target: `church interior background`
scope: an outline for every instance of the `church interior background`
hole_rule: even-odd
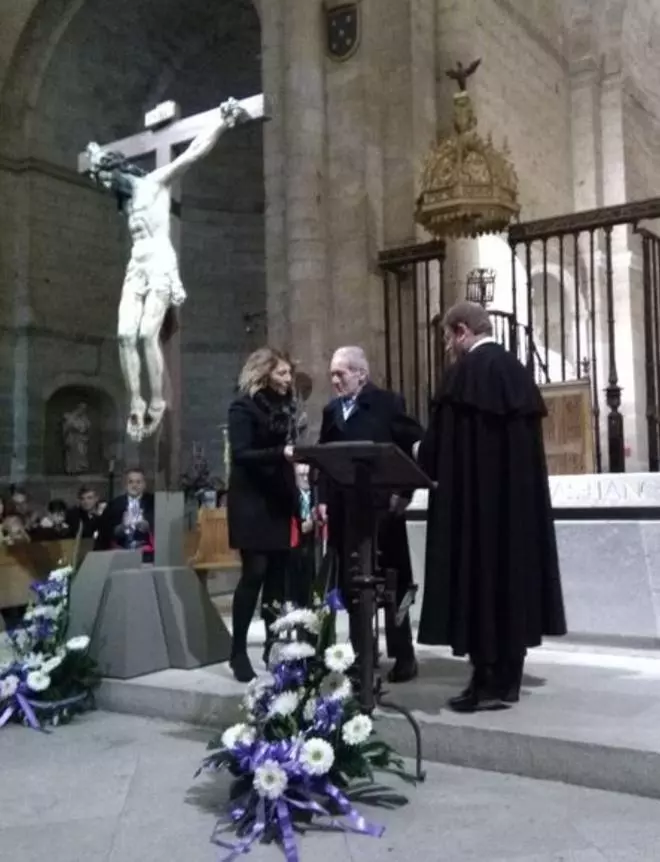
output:
[[[236,130],[184,179],[181,205],[181,270],[189,296],[182,314],[182,456],[201,446],[216,473],[223,471],[223,426],[241,361],[264,340],[288,350],[314,383],[308,405],[312,429],[329,394],[326,366],[334,346],[359,342],[371,356],[376,379],[400,388],[423,417],[439,351],[434,328],[443,307],[464,295],[470,272],[492,270],[494,320],[543,385],[586,383],[588,455],[577,453],[573,471],[658,469],[660,247],[654,231],[660,187],[660,14],[652,0],[361,0],[355,44],[329,45],[320,4],[309,0],[225,0],[211,4],[195,0],[5,0],[0,13],[0,399],[0,476],[61,495],[85,480],[104,484],[110,463],[118,467],[137,458],[124,439],[124,396],[116,352],[116,310],[127,250],[124,228],[113,201],[77,172],[77,156],[88,140],[111,141],[139,131],[146,111],[171,98],[185,116],[207,110],[227,98],[265,93],[271,103],[271,120]],[[520,215],[507,232],[471,238],[435,238],[415,219],[422,165],[439,141],[451,136],[456,87],[444,70],[478,58],[482,63],[467,85],[481,136],[508,154],[517,174]],[[83,402],[89,420],[89,451],[83,474],[63,456],[60,420]]]

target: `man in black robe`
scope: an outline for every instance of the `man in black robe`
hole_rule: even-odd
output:
[[[394,443],[410,456],[423,434],[421,426],[407,414],[403,397],[374,385],[369,379],[369,366],[364,351],[358,347],[343,347],[335,351],[329,370],[336,397],[324,408],[319,443],[366,441],[381,443]],[[396,599],[399,605],[413,582],[404,514],[410,498],[386,493],[376,495],[374,502],[378,511],[378,547],[382,569],[394,569],[397,573]],[[389,656],[395,660],[388,676],[390,683],[405,682],[414,678],[418,672],[409,617],[407,613],[400,626],[395,626],[394,613],[386,613],[386,637]],[[339,490],[322,484],[318,495],[324,500],[320,507],[322,514],[326,509],[329,521],[329,544],[336,549],[339,562],[339,584],[344,591],[347,586],[347,551],[344,538],[345,509]],[[358,646],[357,619],[350,615],[351,640],[356,651]]]
[[[435,398],[429,428],[416,453],[421,467],[438,485],[430,494],[427,524],[426,573],[419,637],[420,643],[451,646],[455,655],[469,655],[474,670],[469,687],[450,701],[451,708],[460,712],[504,708],[518,701],[526,649],[540,645],[543,635],[565,635],[566,628],[541,423],[546,413],[543,399],[528,370],[492,338],[492,326],[487,311],[479,305],[462,301],[447,312],[443,324],[446,346],[455,361],[447,370]]]

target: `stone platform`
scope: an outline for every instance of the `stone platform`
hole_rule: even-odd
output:
[[[444,708],[445,700],[464,684],[468,667],[441,650],[420,647],[420,678],[411,684],[392,687],[391,697],[414,711],[422,727],[426,760],[562,782],[586,787],[660,798],[660,654],[641,651],[619,651],[553,644],[533,652],[528,663],[521,704],[511,710],[458,717]],[[189,671],[169,670],[133,680],[104,682],[98,704],[106,710],[149,716],[199,725],[222,726],[236,721],[244,687],[234,682],[227,665],[216,665]],[[405,755],[413,755],[413,735],[400,717],[383,712],[379,720],[380,732]],[[263,630],[257,622],[251,627],[252,661],[259,668]]]

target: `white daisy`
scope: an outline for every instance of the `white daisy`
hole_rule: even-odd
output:
[[[335,758],[334,751],[331,745],[326,741],[317,737],[312,737],[303,744],[300,757],[300,762],[309,774],[319,776],[326,775],[333,766]]]
[[[271,717],[279,716],[286,717],[292,714],[297,708],[299,704],[299,697],[298,693],[289,691],[281,693],[274,698],[268,710],[268,716]]]
[[[50,687],[51,683],[50,677],[45,673],[39,670],[29,672],[26,679],[27,686],[33,691],[38,692],[46,691]]]
[[[342,737],[345,743],[350,746],[357,746],[363,744],[370,736],[373,730],[373,723],[370,717],[366,715],[358,715],[346,723],[342,729]]]
[[[314,647],[309,644],[301,642],[293,642],[281,648],[280,655],[280,660],[285,663],[310,658],[316,655],[316,651]]]
[[[51,572],[47,580],[56,582],[65,580],[70,577],[73,572],[73,568],[70,566],[66,566],[57,569]]]
[[[256,737],[256,732],[254,728],[244,723],[239,723],[227,729],[222,736],[222,745],[229,750],[233,750],[239,745],[251,745],[254,741]]]
[[[350,699],[352,695],[352,685],[349,679],[343,674],[333,672],[327,676],[323,683],[324,694],[332,700],[339,701],[344,701]]]
[[[304,609],[296,609],[275,621],[271,626],[271,630],[277,634],[295,629],[301,627],[312,634],[318,634],[320,630],[320,622],[317,615],[313,610]]]
[[[40,653],[30,653],[23,658],[22,663],[25,669],[30,670],[36,670],[41,669],[46,657]]]
[[[13,674],[8,676],[1,680],[0,681],[0,702],[11,697],[13,697],[18,689],[19,683],[19,678]]]
[[[286,789],[288,782],[288,778],[286,773],[276,761],[267,761],[255,769],[253,784],[254,788],[259,796],[272,800],[280,798]]]
[[[71,638],[67,641],[66,646],[67,650],[74,652],[80,652],[85,651],[89,647],[90,639],[87,635],[82,635]]]
[[[324,654],[325,664],[328,670],[338,673],[345,673],[354,663],[356,658],[354,650],[350,643],[344,644],[336,644],[326,649]]]

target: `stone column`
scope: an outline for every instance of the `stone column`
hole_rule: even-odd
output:
[[[317,3],[301,3],[297,0],[285,0],[284,33],[286,40],[285,90],[286,182],[285,198],[286,204],[285,218],[287,247],[290,334],[292,353],[315,382],[310,404],[312,423],[320,418],[314,409],[325,403],[326,397],[322,383],[327,369],[329,346],[327,342],[329,315],[326,231],[326,199],[327,183],[325,159],[326,123],[321,17]]]
[[[310,405],[311,422],[315,426],[320,418],[319,408],[328,398],[323,384],[328,360],[329,311],[326,244],[325,88],[323,63],[322,20],[318,3],[295,0],[274,0],[262,7],[262,35],[264,50],[264,90],[274,98],[274,117],[265,130],[266,232],[269,332],[283,347],[288,347],[301,369],[310,374],[315,384]]]
[[[633,264],[629,230],[621,226],[612,231],[612,250],[616,359],[618,383],[622,390],[620,411],[624,417],[624,437],[629,456],[626,467],[630,470],[645,469],[647,458],[647,442],[644,418],[645,400],[643,309],[643,297],[641,287],[641,274]],[[626,181],[623,113],[623,76],[618,69],[604,77],[600,101],[602,122],[603,206],[623,203],[627,197]],[[606,388],[610,365],[608,355],[607,335],[603,342],[604,375],[601,388]],[[605,274],[601,273],[602,283],[606,283]],[[608,315],[604,302],[603,316]],[[606,319],[602,324],[606,336]]]

